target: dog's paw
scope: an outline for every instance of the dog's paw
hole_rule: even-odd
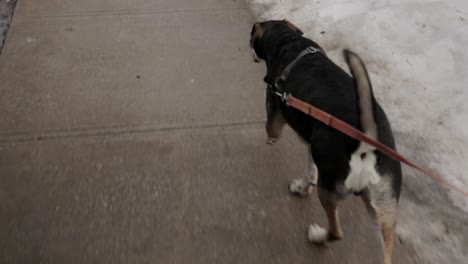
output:
[[[316,165],[313,160],[312,154],[310,152],[309,155],[307,167],[307,174],[310,178],[311,179],[310,183],[314,186],[316,186],[318,182],[318,177],[319,177],[318,173],[318,169]]]
[[[277,138],[268,137],[266,141],[266,144],[270,145],[274,145],[278,140]]]
[[[314,224],[309,225],[308,236],[309,241],[313,242],[314,243],[325,243],[327,240],[327,231],[323,228],[321,226]]]
[[[308,173],[309,173],[309,177],[311,178],[310,184],[313,184],[311,185],[316,186],[318,181],[318,170],[314,163],[311,165]]]
[[[310,195],[312,191],[313,187],[313,186],[310,182],[303,179],[295,179],[290,183],[289,187],[289,191],[294,194],[305,197]]]

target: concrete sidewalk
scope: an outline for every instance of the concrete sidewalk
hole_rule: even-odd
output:
[[[264,145],[264,66],[252,63],[247,42],[252,21],[243,1],[189,0],[84,0],[80,1],[64,0],[20,0],[0,62],[0,263],[365,263],[379,263],[380,250],[368,217],[358,199],[351,198],[344,204],[341,216],[346,239],[324,248],[312,245],[306,241],[306,228],[311,223],[326,224],[324,214],[315,195],[307,199],[290,196],[286,188],[289,180],[305,175],[306,150],[289,129],[279,144],[272,148]],[[409,252],[397,242],[394,263],[412,263]]]

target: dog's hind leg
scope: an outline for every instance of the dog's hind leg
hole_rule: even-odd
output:
[[[310,225],[308,233],[308,237],[311,242],[318,243],[324,243],[324,242],[340,240],[343,238],[343,233],[341,229],[338,212],[338,208],[339,204],[342,199],[336,194],[328,191],[321,187],[318,187],[318,195],[321,203],[326,213],[328,221],[328,231],[317,225]]]
[[[398,201],[396,196],[391,189],[391,184],[387,175],[386,179],[374,185],[371,185],[367,191],[363,193],[363,200],[370,211],[375,217],[378,223],[381,235],[383,247],[384,263],[387,264],[392,264],[392,254],[394,242],[394,235],[397,217],[397,207]]]
[[[381,223],[381,230],[383,238],[384,246],[384,258],[385,264],[391,264],[392,262],[392,256],[394,241],[394,235],[396,224],[396,222],[392,223],[388,223],[385,222]]]
[[[305,196],[309,196],[312,192],[313,186],[317,186],[318,176],[318,171],[313,159],[311,151],[309,147],[308,154],[308,161],[306,171],[308,177],[304,179],[305,178],[299,178],[295,179],[290,183],[289,188],[290,192],[297,195],[305,197]]]

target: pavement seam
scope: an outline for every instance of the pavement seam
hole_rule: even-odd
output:
[[[170,132],[197,129],[217,128],[240,127],[245,127],[261,125],[266,122],[263,120],[249,120],[251,121],[238,122],[216,123],[211,123],[188,125],[156,126],[130,126],[114,127],[92,128],[81,128],[67,129],[53,130],[38,132],[16,132],[0,134],[0,143],[13,143],[30,142],[74,138],[97,137],[104,137],[128,135],[157,133],[162,132]]]
[[[217,11],[228,11],[247,10],[247,7],[240,7],[238,8],[204,8],[184,9],[150,10],[113,10],[88,11],[78,12],[74,12],[58,14],[29,15],[25,15],[24,18],[37,19],[63,18],[84,17],[109,16],[128,15],[141,15],[164,14],[189,13],[197,13]]]

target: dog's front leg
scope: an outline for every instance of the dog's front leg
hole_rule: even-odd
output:
[[[267,139],[266,143],[270,145],[274,144],[280,137],[283,129],[286,122],[281,111],[281,101],[275,96],[267,89],[266,102],[266,106],[267,118],[266,127]]]
[[[280,137],[285,124],[286,123],[281,113],[278,111],[273,117],[268,119],[267,122],[266,126],[267,140],[267,144],[271,145],[277,142]]]

